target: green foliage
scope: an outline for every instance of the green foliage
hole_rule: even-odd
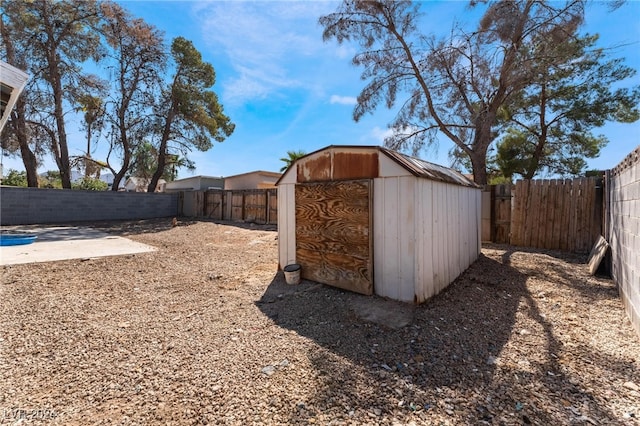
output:
[[[145,141],[136,148],[133,155],[132,165],[130,172],[132,176],[139,177],[146,179],[150,179],[158,168],[158,150],[154,145],[147,141]],[[161,178],[168,182],[175,180],[177,177],[178,169],[185,168],[189,170],[195,170],[195,166],[193,162],[187,159],[174,154],[166,154],[164,169]]]
[[[26,171],[18,171],[14,169],[10,169],[8,175],[2,178],[1,184],[3,185],[21,187],[27,187],[27,178]]]
[[[62,189],[63,187],[62,182],[59,171],[47,171],[44,175],[40,177],[39,187],[43,188],[47,188]]]
[[[66,189],[71,187],[70,175],[71,169],[66,127],[68,114],[75,109],[74,105],[81,93],[86,93],[98,80],[84,71],[82,65],[90,59],[96,60],[102,56],[100,35],[94,30],[98,16],[97,1],[77,0],[49,1],[31,1],[9,0],[3,2],[2,11],[3,40],[11,40],[12,48],[20,54],[14,57],[15,65],[26,70],[30,77],[30,100],[36,102],[30,106],[33,110],[29,114],[26,109],[15,110],[23,115],[21,119],[39,127],[41,132],[45,132],[50,140],[48,145],[60,171],[62,184]],[[33,160],[27,162],[33,168]],[[26,142],[21,142],[24,149]]]
[[[156,148],[156,169],[151,173],[152,185],[161,177],[175,178],[178,167],[194,168],[193,163],[185,157],[193,149],[205,151],[211,148],[214,141],[222,142],[233,132],[234,126],[225,114],[217,96],[211,89],[215,82],[215,71],[212,65],[203,61],[200,52],[184,37],[176,37],[169,49],[165,44],[162,32],[127,12],[120,4],[111,1],[93,0],[28,1],[8,0],[3,2],[0,57],[30,74],[27,108],[16,108],[23,126],[10,126],[14,134],[2,138],[11,142],[12,153],[20,147],[22,152],[35,141],[53,156],[60,171],[60,179],[64,187],[71,187],[71,167],[80,165],[86,169],[85,175],[92,175],[99,164],[90,157],[94,144],[106,143],[110,145],[104,163],[114,175],[114,191],[132,166],[133,156],[139,141],[150,140]],[[82,157],[70,157],[67,141],[67,121],[73,114],[84,116],[79,121],[86,132],[86,150]],[[103,77],[87,73],[84,64],[91,59],[97,62]],[[34,170],[33,185],[37,184],[35,177],[36,164],[35,157],[24,166]],[[57,186],[57,178],[44,182],[46,186]]]
[[[285,165],[280,169],[280,173],[285,171],[298,159],[308,154],[304,151],[300,150],[296,151],[297,150],[290,150],[292,151],[287,151],[287,156],[279,159],[285,163]]]
[[[112,190],[117,191],[121,182],[131,167],[137,142],[150,137],[154,122],[153,110],[154,98],[158,85],[164,79],[163,74],[167,56],[162,33],[154,27],[134,17],[119,4],[104,1],[100,6],[102,17],[100,31],[106,42],[108,61],[114,64],[112,81],[114,82],[105,113],[105,121],[110,124],[107,128],[107,137],[112,151],[121,155],[107,157],[107,167],[115,174]]]
[[[506,128],[497,145],[497,163],[504,176],[511,177],[516,173],[529,180],[542,171],[552,174],[577,176],[581,174],[586,166],[585,158],[596,158],[608,141],[604,136],[593,135],[592,131],[608,122],[633,122],[639,119],[640,87],[619,88],[621,82],[633,76],[635,71],[622,63],[621,59],[609,59],[603,50],[594,47],[598,36],[584,36],[551,45],[544,43],[531,46],[530,49],[539,51],[536,56],[549,59],[539,61],[528,86],[503,107],[500,117]]]
[[[498,174],[499,175],[491,175],[488,180],[488,184],[491,185],[511,184],[513,183],[512,179],[506,177]]]
[[[382,104],[389,108],[401,103],[397,117],[389,126],[394,132],[384,143],[394,149],[417,151],[438,141],[438,136],[445,136],[469,158],[476,183],[484,184],[488,181],[487,156],[495,138],[500,116],[511,98],[529,85],[539,63],[550,57],[528,47],[532,45],[556,45],[574,37],[575,30],[582,24],[584,1],[569,2],[565,5],[546,1],[508,1],[472,2],[472,6],[486,8],[476,31],[455,26],[447,37],[440,38],[422,32],[426,27],[421,25],[419,5],[408,1],[371,0],[367,1],[343,0],[337,11],[320,18],[324,40],[334,39],[339,43],[352,40],[363,49],[353,57],[352,63],[364,69],[361,76],[367,83],[360,93],[353,115],[356,121]]]
[[[105,182],[99,179],[88,177],[84,177],[76,182],[72,183],[72,189],[77,190],[105,191],[108,189],[108,184]]]
[[[173,40],[171,50],[175,71],[170,83],[166,84],[155,108],[160,124],[156,126],[159,142],[155,144],[157,151],[157,167],[148,186],[150,192],[154,190],[159,180],[165,172],[169,151],[180,152],[184,158],[194,148],[201,151],[206,151],[212,147],[212,139],[218,142],[223,141],[234,132],[235,126],[225,114],[216,94],[208,89],[215,84],[215,73],[212,65],[203,61],[200,53],[190,41],[182,37],[178,37]]]
[[[212,90],[206,90],[215,84],[215,72],[212,65],[203,61],[200,52],[193,46],[192,42],[182,37],[177,37],[172,43],[171,52],[178,71],[175,76],[171,88],[171,96],[179,119],[174,124],[174,128],[180,133],[173,131],[185,141],[191,139],[191,143],[197,150],[206,151],[212,147],[210,138],[221,142],[233,132],[235,126],[224,113],[216,95]],[[193,138],[187,138],[189,134]]]

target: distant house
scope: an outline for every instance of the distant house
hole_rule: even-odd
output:
[[[165,192],[173,192],[195,190],[224,189],[225,179],[221,177],[216,177],[199,175],[176,180],[166,183]]]
[[[275,184],[282,175],[281,173],[265,171],[255,171],[231,176],[224,178],[224,190],[261,189],[276,188]]]
[[[26,85],[29,76],[23,71],[8,64],[0,60],[0,131],[2,130],[18,97]]]
[[[129,192],[146,192],[149,184],[151,180],[146,178],[136,177],[129,177],[126,181],[122,190]],[[164,192],[164,190],[166,183],[165,179],[160,179],[157,184],[155,192]]]

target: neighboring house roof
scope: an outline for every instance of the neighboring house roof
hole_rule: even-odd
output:
[[[276,181],[281,177],[280,173],[266,171],[260,170],[254,171],[226,177],[225,179],[224,190],[262,189],[275,188]]]
[[[224,179],[223,177],[215,176],[199,175],[195,175],[197,176],[190,176],[185,178],[177,179],[176,179],[171,182],[180,182],[187,181],[195,179]]]
[[[281,173],[266,171],[259,170],[257,171],[253,171],[235,175],[225,177],[225,179],[230,179],[244,176],[254,174],[258,174],[264,176],[272,177],[276,178],[280,178],[282,175]]]
[[[338,150],[369,151],[374,150],[395,162],[414,176],[448,183],[471,187],[480,187],[475,183],[466,177],[461,173],[455,170],[395,151],[378,146],[331,145],[299,158],[293,163],[290,166],[276,183],[277,186],[285,175],[289,174],[294,167],[293,166],[302,160],[324,151]]]
[[[221,177],[198,175],[175,180],[167,183],[165,189],[173,191],[186,190],[200,190],[212,188],[223,188],[224,184],[224,178]]]

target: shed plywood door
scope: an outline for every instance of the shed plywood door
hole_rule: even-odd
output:
[[[373,289],[371,211],[371,181],[367,180],[348,181],[301,184],[295,186],[296,260],[302,267],[302,277],[311,280],[371,296]]]

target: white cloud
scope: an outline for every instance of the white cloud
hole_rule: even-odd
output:
[[[393,134],[393,130],[388,128],[383,129],[377,126],[376,126],[371,130],[370,134],[373,139],[377,140],[380,145],[384,145],[384,142],[386,138],[392,136]]]
[[[332,95],[330,98],[330,103],[333,104],[352,105],[356,105],[357,101],[357,98],[353,97],[346,96]]]
[[[317,22],[319,16],[334,10],[335,4],[324,2],[272,2],[209,2],[199,3],[194,8],[194,15],[198,20],[209,49],[217,55],[225,55],[236,77],[220,82],[223,90],[222,95],[225,103],[241,103],[250,99],[263,99],[282,89],[307,87],[318,83],[313,79],[315,69],[306,60],[318,61],[335,47],[326,45],[322,41],[321,28]]]

